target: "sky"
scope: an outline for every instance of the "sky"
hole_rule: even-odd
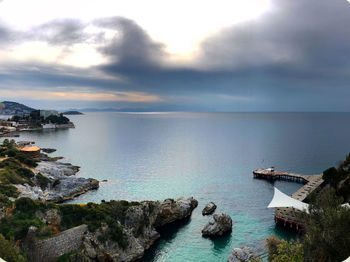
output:
[[[124,111],[199,111],[222,112],[350,112],[350,3],[345,0],[179,0],[175,1],[163,0],[0,0],[0,99],[20,102],[35,108],[64,110],[71,109],[112,109]]]

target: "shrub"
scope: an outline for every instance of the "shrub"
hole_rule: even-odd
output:
[[[0,193],[0,208],[6,207],[10,207],[12,204],[12,203],[6,195]]]
[[[3,183],[0,183],[0,192],[4,195],[8,197],[16,197],[19,195],[19,191],[18,193],[17,188],[12,185]]]
[[[29,198],[23,197],[18,199],[14,201],[16,202],[15,203],[16,211],[26,212],[32,214],[37,210],[37,206],[35,202],[31,199]]]
[[[35,176],[33,172],[31,170],[24,168],[19,168],[17,174],[18,172],[18,175],[24,178],[28,178],[29,179],[34,177]]]
[[[37,166],[37,162],[31,157],[24,154],[20,152],[18,152],[15,157],[17,159],[22,163],[30,167],[35,167]]]
[[[16,244],[11,241],[6,240],[3,235],[0,234],[0,257],[5,260],[9,262],[20,262],[25,261],[25,257],[20,253],[19,249],[16,245]]]
[[[281,239],[281,243],[277,245],[277,250],[276,254],[273,255],[272,258],[271,262],[303,262],[304,260],[304,256],[303,247],[301,243],[291,241],[291,242],[286,241]]]
[[[0,225],[0,233],[2,234],[8,239],[22,240],[27,234],[28,230],[30,226],[34,226],[40,229],[46,225],[38,218],[30,214],[23,212],[16,212],[15,214],[10,217],[3,218]]]
[[[39,173],[39,174],[36,175],[36,179],[38,184],[43,190],[47,188],[47,187],[50,182],[50,180],[46,177]]]
[[[278,245],[282,243],[282,240],[278,238],[274,235],[271,235],[270,237],[266,239],[266,246],[268,250],[268,260],[271,261],[272,261],[274,255],[277,254],[278,246]]]
[[[330,188],[325,190],[314,199],[311,201],[309,209],[309,214],[306,218],[306,234],[303,241],[305,254],[305,258],[309,261],[342,261],[350,256],[350,252],[349,248],[350,244],[350,209],[341,206],[342,199],[336,196],[334,189]]]

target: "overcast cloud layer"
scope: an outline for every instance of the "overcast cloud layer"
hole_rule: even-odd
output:
[[[154,40],[143,27],[131,19],[122,17],[106,17],[87,22],[76,19],[57,19],[37,26],[27,31],[15,30],[0,20],[0,97],[24,102],[36,107],[77,108],[91,107],[100,108],[121,108],[133,110],[166,111],[173,110],[188,111],[350,111],[350,4],[344,0],[273,0],[272,9],[259,18],[227,27],[206,37],[200,44],[196,53],[190,59],[175,62],[167,52],[165,44]],[[10,55],[13,48],[28,43],[44,43],[54,50],[59,50],[58,61],[47,61],[36,59],[35,54],[29,59],[15,59]],[[76,67],[60,61],[71,55],[84,45],[91,47],[102,60],[97,64],[86,67]]]

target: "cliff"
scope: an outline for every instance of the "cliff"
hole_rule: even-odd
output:
[[[131,202],[123,201],[113,201],[96,204],[90,203],[86,205],[50,205],[23,198],[17,200],[13,212],[14,216],[4,219],[2,223],[13,224],[14,217],[25,212],[28,217],[34,217],[41,222],[31,226],[27,230],[28,232],[24,238],[20,239],[22,250],[26,252],[30,261],[56,261],[60,256],[65,256],[67,261],[110,261],[127,262],[134,261],[142,257],[144,253],[160,236],[157,230],[173,222],[188,218],[198,204],[197,200],[192,198],[168,199],[162,202],[156,201]],[[6,227],[0,226],[0,233],[8,235],[13,233],[15,237],[19,234],[16,230],[8,232]],[[21,232],[23,228],[16,229]]]

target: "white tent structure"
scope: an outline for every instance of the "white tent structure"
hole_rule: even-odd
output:
[[[273,198],[268,206],[268,208],[285,207],[291,207],[299,210],[308,212],[308,210],[309,204],[302,202],[287,195],[282,192],[275,187],[274,188],[274,194]]]

